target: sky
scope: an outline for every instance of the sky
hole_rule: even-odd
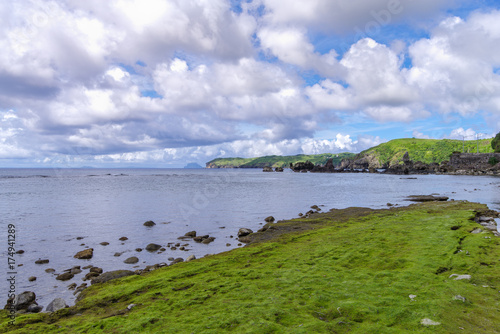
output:
[[[213,158],[353,152],[357,152],[396,138],[466,139],[489,138],[500,132],[500,4],[496,1],[440,0],[87,0],[20,0],[0,1],[0,167],[181,167],[192,162],[203,165]]]

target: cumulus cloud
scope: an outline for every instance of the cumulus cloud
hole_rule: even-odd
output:
[[[341,130],[343,115],[359,115],[360,119],[384,123],[423,120],[436,113],[468,116],[483,115],[494,132],[500,130],[500,77],[497,73],[500,59],[498,47],[500,12],[495,10],[473,12],[469,17],[445,17],[433,29],[423,17],[434,19],[443,7],[449,8],[449,1],[365,0],[352,2],[319,0],[257,0],[240,2],[241,11],[232,11],[230,1],[140,0],[81,1],[71,0],[23,0],[0,2],[0,158],[66,163],[89,160],[99,162],[125,161],[139,163],[211,158],[220,155],[255,155],[329,151],[358,151],[381,141],[378,137],[359,136],[355,139]],[[421,22],[419,29],[428,29],[426,38],[391,41],[388,45],[367,36],[381,26],[403,23]],[[343,33],[356,37],[351,45],[317,45],[318,36],[342,40]],[[318,129],[339,133],[335,138],[317,139]]]
[[[451,4],[446,0],[423,0],[419,1],[405,0],[373,0],[347,1],[313,0],[305,2],[298,0],[261,0],[266,9],[265,19],[273,24],[298,24],[307,25],[319,30],[329,32],[344,32],[356,30],[368,35],[370,29],[375,29],[383,25],[397,23],[403,20],[414,20],[424,17],[432,17],[439,13],[442,7]]]

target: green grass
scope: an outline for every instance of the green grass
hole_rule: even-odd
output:
[[[227,167],[240,168],[252,168],[275,167],[289,167],[290,163],[310,161],[314,164],[319,164],[323,165],[332,157],[334,165],[338,165],[344,159],[353,157],[354,153],[340,153],[336,154],[326,153],[325,154],[311,155],[281,156],[275,156],[277,155],[252,158],[220,158],[207,162],[207,167],[210,166],[217,168]]]
[[[379,162],[381,166],[385,164],[394,165],[401,161],[405,152],[409,152],[410,159],[414,161],[420,161],[426,163],[440,163],[448,159],[453,152],[463,152],[465,147],[465,152],[476,153],[478,142],[474,141],[447,140],[421,139],[407,139],[396,139],[361,152],[356,157],[356,159],[368,156],[375,157]],[[492,153],[491,139],[479,140],[479,153]]]
[[[378,211],[348,220],[339,211],[313,215],[309,218],[277,224],[290,228],[308,225],[309,230],[298,233],[289,233],[267,242],[258,243],[228,252],[158,270],[143,276],[133,276],[93,286],[84,292],[85,296],[76,306],[52,314],[19,315],[14,327],[7,326],[6,311],[0,313],[1,323],[0,332],[29,333],[278,333],[499,333],[500,315],[500,241],[490,233],[469,234],[478,225],[472,220],[476,210],[486,209],[483,205],[461,202],[419,204],[404,208]],[[456,281],[448,277],[452,273],[473,275],[471,281]],[[424,317],[437,321],[442,325],[429,328],[419,324]],[[457,295],[465,297],[465,302],[452,299]],[[138,305],[126,312],[126,306],[133,303]],[[411,302],[409,294],[417,295]]]

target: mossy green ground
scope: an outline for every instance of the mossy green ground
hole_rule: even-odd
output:
[[[158,270],[143,276],[133,276],[93,286],[84,292],[85,297],[74,307],[51,314],[18,315],[15,326],[7,325],[6,312],[2,311],[0,332],[31,333],[326,333],[500,333],[500,239],[488,232],[470,234],[479,225],[472,220],[476,211],[486,209],[483,205],[461,202],[419,204],[404,208],[375,211],[348,219],[339,212],[315,214],[310,218],[279,223],[284,226],[309,225],[310,230],[285,234],[274,240],[255,244],[228,252]],[[473,279],[458,281],[448,277],[452,274],[470,274]],[[439,322],[438,326],[425,327],[419,323],[424,317]],[[129,311],[125,310],[129,304],[138,304]],[[465,297],[465,301],[453,299],[459,295]],[[416,295],[413,302],[408,295]]]

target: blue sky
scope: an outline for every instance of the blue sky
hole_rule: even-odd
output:
[[[500,12],[496,1],[436,0],[362,0],[351,2],[336,0],[210,0],[144,0],[74,1],[23,0],[0,3],[0,167],[182,167],[190,162],[204,163],[218,157],[357,152],[392,139],[405,137],[470,139],[490,137],[500,131]]]

